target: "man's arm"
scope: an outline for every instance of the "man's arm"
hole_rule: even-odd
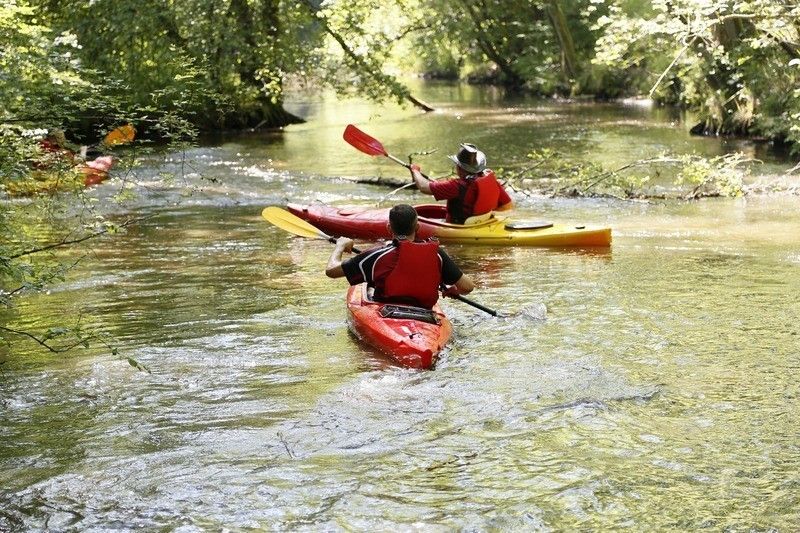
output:
[[[413,163],[410,167],[411,176],[419,191],[425,194],[433,195],[429,184],[429,181],[422,176],[420,167]]]
[[[514,205],[513,201],[503,185],[498,182],[498,186],[500,187],[500,193],[498,199],[498,206],[493,210],[498,211],[504,211],[512,209]]]
[[[442,282],[446,285],[451,285],[443,293],[444,296],[452,296],[456,294],[469,294],[475,287],[473,280],[468,276],[463,274],[444,250],[440,247],[439,252],[442,263]]]
[[[345,275],[342,265],[342,257],[343,253],[352,251],[353,245],[353,240],[345,237],[340,237],[336,242],[336,246],[329,259],[325,272],[328,277],[333,278],[337,278],[344,277]]]

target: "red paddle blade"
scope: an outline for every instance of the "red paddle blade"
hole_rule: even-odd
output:
[[[362,152],[374,156],[379,155],[386,156],[388,155],[382,144],[377,140],[363,132],[350,123],[345,129],[343,136],[344,140],[357,149]]]

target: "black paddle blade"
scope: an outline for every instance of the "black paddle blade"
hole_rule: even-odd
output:
[[[362,152],[374,156],[379,155],[384,156],[388,156],[388,154],[381,143],[377,140],[363,132],[350,123],[345,129],[343,136],[344,140],[357,149]]]

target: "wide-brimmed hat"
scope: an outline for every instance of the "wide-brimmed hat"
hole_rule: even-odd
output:
[[[484,153],[477,149],[475,145],[468,143],[461,143],[461,148],[457,154],[448,156],[454,163],[470,174],[476,174],[483,171],[486,167],[486,157]]]

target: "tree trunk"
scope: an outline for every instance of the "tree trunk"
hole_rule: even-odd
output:
[[[247,0],[231,0],[227,14],[233,17],[245,37],[248,50],[241,51],[238,72],[241,81],[255,87],[263,87],[264,83],[258,76],[258,71],[262,66],[258,56],[253,53],[261,44],[256,36],[268,37],[271,46],[274,47],[277,36],[280,32],[280,21],[278,15],[278,6],[276,0],[262,0],[260,12],[254,12]],[[222,115],[220,127],[224,129],[247,129],[274,128],[304,122],[303,119],[290,113],[283,108],[282,91],[282,80],[278,79],[278,94],[265,94],[261,90],[256,104],[245,109],[237,109]]]
[[[578,62],[573,39],[559,0],[549,0],[546,10],[549,19],[558,38],[560,44],[562,60],[562,70],[566,81],[574,80],[577,76],[579,72]]]
[[[472,20],[475,27],[475,35],[476,43],[483,53],[493,62],[497,65],[504,77],[506,86],[513,89],[520,89],[525,85],[525,81],[520,75],[516,73],[511,64],[495,46],[492,41],[483,37],[489,33],[484,30],[482,22],[483,16],[474,9],[474,0],[460,0],[464,10]],[[486,9],[485,3],[483,6]]]
[[[701,41],[702,52],[709,62],[712,68],[706,75],[706,81],[718,96],[714,97],[712,108],[714,113],[706,119],[705,133],[724,134],[746,134],[752,124],[755,103],[751,91],[746,87],[744,79],[737,70],[731,53],[739,43],[753,28],[752,24],[744,19],[726,18],[715,24],[712,30],[715,42],[711,44],[720,45],[726,53],[724,58],[715,57]]]
[[[305,4],[315,18],[321,25],[324,31],[334,39],[339,45],[345,54],[360,70],[385,87],[391,88],[392,93],[411,103],[426,112],[430,112],[435,110],[435,108],[413,96],[408,88],[393,77],[380,71],[378,67],[369,64],[361,57],[356,54],[349,46],[344,38],[330,27],[325,19],[317,16],[318,8],[309,0],[305,0]]]
[[[705,103],[706,110],[703,122],[696,124],[690,131],[694,134],[710,135],[731,134],[747,134],[751,125],[754,114],[755,101],[751,92],[746,86],[742,75],[737,70],[731,53],[744,37],[752,31],[753,25],[749,20],[732,16],[722,16],[711,28],[711,37],[695,39],[691,49],[702,56],[707,64],[704,80],[712,91]],[[724,56],[714,55],[712,48],[721,47],[725,52]]]

